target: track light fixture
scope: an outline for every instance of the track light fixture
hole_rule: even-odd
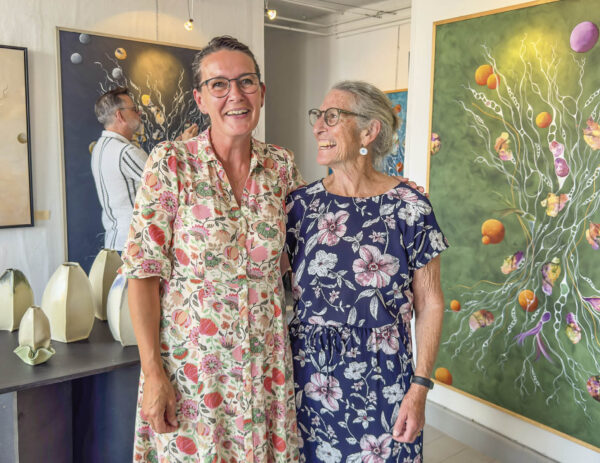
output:
[[[184,24],[184,28],[188,31],[192,31],[194,27],[193,12],[193,0],[187,0],[188,2],[188,15],[189,19]],[[191,9],[190,6],[190,1],[191,1]]]
[[[269,9],[268,4],[268,0],[265,0],[264,5],[264,10],[267,17],[272,21],[276,18],[277,14],[277,11],[274,9]]]

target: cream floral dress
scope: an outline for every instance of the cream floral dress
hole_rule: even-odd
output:
[[[178,431],[156,435],[140,415],[144,378],[140,378],[135,437],[134,461],[161,462],[189,461],[206,463],[289,462],[298,460],[297,439],[291,358],[284,318],[284,299],[279,262],[285,239],[284,197],[302,183],[290,151],[252,139],[250,172],[239,206],[222,165],[213,153],[208,130],[188,142],[166,142],[156,147],[150,155],[137,196],[128,240],[123,256],[123,272],[130,278],[160,276],[161,312],[160,331],[161,355],[168,375],[176,390]]]

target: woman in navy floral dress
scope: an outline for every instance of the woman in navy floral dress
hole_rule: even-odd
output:
[[[334,172],[324,179],[298,189],[288,196],[287,247],[292,267],[295,311],[290,327],[293,356],[298,424],[301,436],[301,454],[305,462],[349,463],[422,462],[422,432],[427,383],[437,353],[443,313],[443,296],[441,291],[438,254],[448,245],[436,222],[430,203],[424,195],[400,182],[399,178],[379,173],[373,166],[379,157],[389,151],[398,120],[386,96],[372,85],[361,82],[341,82],[329,92],[320,108],[309,112],[314,134],[319,144],[317,161]],[[418,362],[413,370],[410,322],[414,307]],[[421,377],[420,384],[410,382],[414,375]]]

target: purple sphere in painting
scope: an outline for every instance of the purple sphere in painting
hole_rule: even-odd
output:
[[[555,171],[557,176],[562,177],[566,177],[569,173],[569,167],[565,160],[562,158],[556,158],[555,161]]]
[[[599,36],[599,31],[597,26],[593,23],[589,21],[584,21],[575,26],[571,33],[570,42],[571,47],[575,52],[582,53],[586,52],[593,48],[597,41]]]

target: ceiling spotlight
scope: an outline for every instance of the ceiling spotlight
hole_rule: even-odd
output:
[[[266,9],[266,13],[267,17],[271,20],[273,20],[275,19],[277,15],[277,11],[274,9]]]
[[[192,31],[194,27],[193,21],[194,11],[193,13],[194,0],[188,0],[187,2],[188,12],[188,16],[189,20],[184,23],[184,28],[188,31]]]

